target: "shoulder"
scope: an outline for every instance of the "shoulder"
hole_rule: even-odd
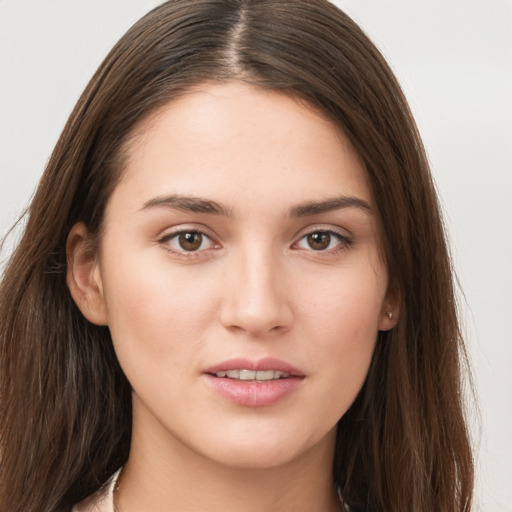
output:
[[[72,512],[114,512],[113,496],[120,470],[119,470],[108,480],[109,481],[95,493],[79,503],[75,504],[71,511]]]

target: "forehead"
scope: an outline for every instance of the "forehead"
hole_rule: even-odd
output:
[[[302,202],[340,194],[354,195],[372,203],[368,178],[361,160],[340,128],[306,103],[287,95],[236,82],[221,84],[204,84],[162,107],[138,127],[130,145],[120,186],[129,185],[141,195],[154,195],[159,190],[163,193],[194,194],[203,197],[213,196],[220,201],[271,199],[270,191],[281,192],[274,197],[277,201]]]

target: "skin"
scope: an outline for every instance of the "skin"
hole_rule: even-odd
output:
[[[369,182],[360,159],[339,129],[307,105],[285,95],[234,82],[225,84],[205,84],[159,110],[139,129],[130,147],[126,168],[108,203],[99,252],[92,254],[87,249],[85,225],[77,224],[69,235],[70,272],[67,280],[75,300],[89,321],[109,326],[118,359],[133,388],[133,442],[119,486],[118,507],[122,512],[138,511],[255,510],[332,511],[340,509],[331,474],[336,424],[354,400],[366,377],[379,330],[391,329],[398,315],[379,248],[379,231]],[[231,402],[209,385],[204,370],[233,357],[278,358],[298,368],[304,376],[296,391],[268,407],[248,407]],[[218,211],[190,211],[189,205],[198,199],[215,202]],[[323,204],[322,211],[304,207],[313,203]],[[183,248],[184,232],[194,243]]]

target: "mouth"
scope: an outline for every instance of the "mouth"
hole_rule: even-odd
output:
[[[304,373],[285,362],[274,358],[267,358],[254,361],[241,358],[226,361],[206,370],[205,375],[209,384],[220,396],[237,405],[247,407],[266,407],[276,404],[300,389],[305,378]]]
[[[245,358],[236,358],[227,360],[211,367],[205,370],[206,373],[214,377],[245,381],[266,382],[297,377],[300,378],[306,377],[304,373],[290,364],[282,360],[275,358],[266,357],[258,360],[252,360]]]
[[[277,370],[261,370],[257,371],[245,369],[233,369],[231,370],[219,371],[215,373],[215,377],[231,379],[240,381],[261,382],[261,383],[276,380],[285,379],[291,376],[289,373]]]

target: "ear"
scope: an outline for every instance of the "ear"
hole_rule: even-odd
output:
[[[68,236],[66,248],[67,256],[67,285],[74,300],[84,316],[91,322],[98,325],[107,325],[108,321],[107,309],[104,298],[101,274],[96,247],[92,246],[87,228],[83,222],[74,225]]]
[[[383,331],[390,330],[396,326],[400,315],[400,310],[401,296],[397,286],[393,284],[389,284],[383,303],[380,315],[378,330]]]

